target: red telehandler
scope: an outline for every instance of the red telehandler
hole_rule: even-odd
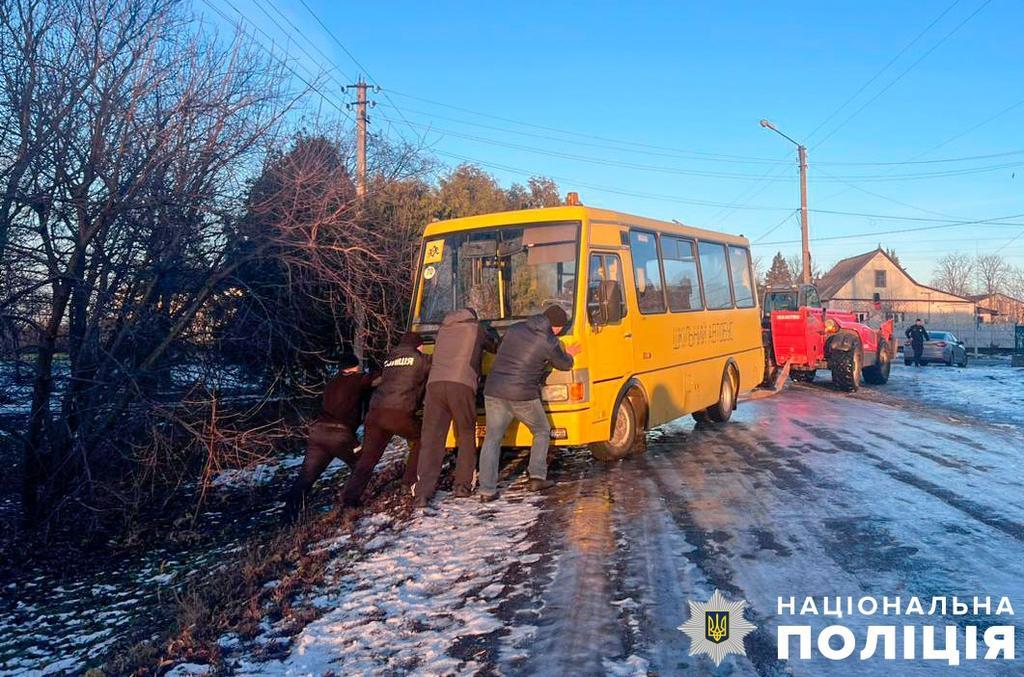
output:
[[[896,344],[893,340],[893,320],[886,320],[878,330],[859,322],[853,313],[824,309],[821,304],[816,288],[812,285],[772,286],[766,290],[762,307],[762,337],[765,349],[765,386],[778,390],[788,373],[793,380],[808,383],[813,381],[818,369],[830,369],[833,383],[846,392],[858,390],[862,379],[872,385],[885,384],[889,377],[891,363],[896,351]]]

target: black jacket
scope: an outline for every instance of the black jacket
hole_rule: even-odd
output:
[[[526,401],[540,398],[540,389],[546,377],[548,365],[560,370],[570,370],[573,365],[573,358],[567,354],[556,337],[552,333],[550,321],[541,313],[511,327],[503,338],[490,373],[487,378],[484,391],[485,395],[515,401]]]
[[[914,324],[907,329],[905,333],[906,337],[914,344],[921,345],[925,341],[930,339],[925,327]]]
[[[430,365],[430,358],[411,346],[400,344],[393,349],[384,363],[379,382],[370,403],[370,408],[382,408],[412,413],[418,409],[421,403]]]
[[[432,358],[432,365],[428,383],[451,382],[463,384],[477,392],[483,349],[493,353],[497,348],[497,342],[493,334],[486,329],[477,319],[475,312],[470,309],[461,309],[450,312],[446,315],[438,332]]]
[[[330,381],[324,389],[322,410],[319,420],[326,423],[340,424],[345,425],[352,433],[359,427],[365,397],[370,392],[372,380],[371,375],[360,372],[353,374],[340,374]]]

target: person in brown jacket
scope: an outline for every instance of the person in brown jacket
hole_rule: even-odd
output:
[[[431,362],[430,356],[423,354],[421,337],[415,332],[406,332],[384,362],[378,385],[372,397],[364,424],[364,440],[355,465],[342,491],[342,504],[350,508],[359,505],[374,469],[392,438],[397,435],[406,439],[409,449],[403,483],[408,487],[415,483],[419,452],[421,422],[415,415],[421,404]]]
[[[483,351],[496,352],[498,342],[497,335],[479,322],[473,309],[465,308],[450,312],[444,318],[437,334],[425,399],[421,454],[418,469],[418,478],[414,491],[416,507],[424,507],[435,492],[445,454],[445,442],[450,425],[454,422],[456,441],[458,449],[454,482],[454,495],[458,498],[471,496],[472,482],[477,462],[476,432],[477,410],[477,396]]]
[[[286,497],[284,517],[285,522],[293,522],[303,508],[314,484],[333,459],[338,458],[353,468],[356,464],[355,449],[359,443],[355,433],[361,423],[364,400],[371,390],[372,376],[362,371],[359,361],[353,354],[347,353],[341,357],[338,375],[327,383],[324,391],[321,412],[310,426],[307,445],[302,466]]]

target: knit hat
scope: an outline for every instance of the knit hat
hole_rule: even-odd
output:
[[[544,310],[543,314],[550,322],[553,327],[565,327],[568,323],[568,318],[566,312],[561,306],[555,305],[551,305]]]
[[[422,337],[416,332],[409,331],[403,334],[399,342],[400,345],[405,345],[414,348],[420,347],[423,343]]]

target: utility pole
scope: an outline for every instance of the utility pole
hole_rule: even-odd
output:
[[[807,148],[803,145],[798,143],[798,158],[800,174],[801,210],[802,269],[801,278],[802,283],[811,284],[811,257],[809,245],[808,207],[807,200]]]
[[[361,76],[356,84],[348,85],[345,89],[356,89],[356,100],[354,104],[356,112],[356,192],[358,197],[362,198],[366,194],[367,163],[366,159],[367,143],[367,127],[369,120],[366,108],[375,106],[376,102],[367,100],[368,85]]]
[[[805,146],[782,132],[766,119],[761,119],[760,125],[775,132],[797,146],[800,177],[801,205],[800,209],[801,217],[801,238],[802,246],[801,261],[802,265],[801,282],[805,284],[811,283],[811,257],[809,243],[808,209],[807,202],[807,150]]]

